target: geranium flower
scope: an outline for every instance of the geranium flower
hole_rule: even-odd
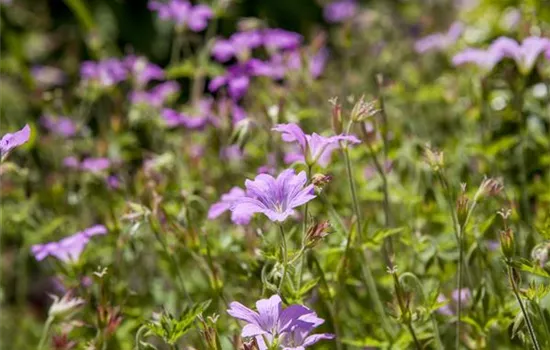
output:
[[[13,133],[8,133],[3,136],[0,140],[0,153],[3,160],[7,154],[13,149],[24,144],[29,141],[30,135],[30,128],[27,123],[22,129]]]
[[[148,91],[135,91],[130,94],[130,99],[132,103],[137,104],[141,103],[157,108],[162,107],[168,99],[178,93],[180,89],[179,85],[173,81],[168,81],[157,85]]]
[[[271,130],[281,132],[283,141],[298,144],[301,152],[302,160],[311,165],[318,164],[322,167],[326,167],[330,161],[331,156],[333,151],[340,147],[340,142],[344,141],[352,144],[360,143],[359,139],[352,135],[341,135],[326,137],[314,133],[311,135],[306,135],[299,126],[293,123],[287,124],[279,124]],[[291,156],[296,159],[297,153],[291,153]]]
[[[31,251],[37,260],[40,261],[44,259],[48,256],[52,256],[66,263],[69,262],[76,262],[88,243],[91,237],[98,235],[105,235],[107,231],[106,227],[102,225],[94,225],[94,226],[62,239],[60,241],[43,244],[36,244],[31,247]]]
[[[158,13],[159,17],[163,20],[167,20],[175,22],[178,27],[186,27],[195,32],[200,32],[206,28],[209,20],[213,17],[213,12],[208,6],[201,4],[194,6],[189,1],[179,0],[171,0],[167,2],[150,1],[148,5],[149,9]]]
[[[523,40],[521,44],[510,38],[506,37],[501,37],[495,40],[491,45],[490,50],[498,52],[504,57],[512,58],[516,63],[519,69],[522,74],[528,74],[534,66],[540,54],[541,54],[546,50],[550,48],[550,39],[541,37],[531,36]]]
[[[43,126],[53,133],[65,137],[71,137],[75,135],[77,131],[76,124],[68,117],[61,116],[56,118],[56,117],[45,115],[41,118],[41,122]]]
[[[318,318],[315,312],[304,306],[295,304],[283,309],[281,299],[278,295],[274,295],[268,299],[261,299],[256,302],[257,312],[250,309],[238,302],[232,302],[228,311],[228,315],[248,323],[242,328],[241,337],[253,337],[255,338],[260,350],[265,350],[275,342],[282,348],[287,350],[296,349],[302,349],[313,344],[322,339],[331,339],[335,336],[328,334],[308,335],[312,330],[324,322],[322,319]]]
[[[268,217],[271,221],[282,222],[295,213],[295,208],[304,204],[315,198],[313,185],[305,186],[307,182],[307,177],[305,172],[303,171],[296,175],[293,169],[288,169],[281,172],[277,178],[267,174],[258,174],[254,180],[245,180],[246,195],[237,199],[230,208],[233,213],[240,216],[246,214],[262,213]]]
[[[214,219],[220,216],[227,211],[229,211],[232,205],[240,198],[245,196],[245,191],[238,187],[233,187],[230,191],[222,195],[219,201],[215,203],[209,208],[208,215],[208,219]],[[233,223],[240,225],[245,225],[249,224],[253,214],[249,213],[237,212],[238,213],[232,212],[231,219]]]
[[[109,87],[115,85],[120,82],[126,80],[128,73],[124,62],[114,58],[110,58],[98,62],[90,61],[86,61],[81,64],[80,71],[81,78],[85,82],[94,82],[104,87]]]
[[[416,41],[415,46],[415,50],[419,53],[425,53],[431,51],[442,51],[446,49],[457,41],[464,30],[464,24],[459,22],[454,22],[446,33],[437,33],[426,36]]]
[[[153,80],[161,80],[165,78],[165,73],[163,69],[159,66],[148,61],[147,57],[141,57],[130,55],[124,61],[124,62],[138,84],[138,85],[143,86]]]

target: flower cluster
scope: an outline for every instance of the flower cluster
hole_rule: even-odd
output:
[[[31,250],[37,261],[40,261],[51,255],[65,263],[78,261],[81,254],[88,243],[91,237],[98,235],[105,235],[107,231],[106,227],[102,225],[96,225],[91,227],[60,240],[61,241],[32,245]]]
[[[276,343],[280,348],[289,350],[293,349],[298,350],[311,346],[323,339],[333,339],[335,335],[326,333],[310,335],[312,331],[319,326],[324,323],[324,320],[318,317],[316,313],[307,307],[300,305],[291,305],[285,308],[282,307],[282,300],[278,295],[274,295],[268,299],[261,299],[256,302],[257,312],[250,309],[238,302],[231,302],[230,309],[226,311],[232,316],[247,323],[242,329],[241,336],[255,338],[260,350],[265,350],[272,347]]]

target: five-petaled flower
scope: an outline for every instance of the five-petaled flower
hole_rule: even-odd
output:
[[[291,305],[285,308],[282,307],[282,300],[278,295],[274,295],[268,299],[261,299],[256,302],[257,312],[250,309],[238,302],[232,302],[229,306],[228,314],[247,323],[243,328],[241,334],[242,337],[254,337],[260,350],[268,349],[273,344],[277,344],[282,348],[288,350],[293,350],[303,349],[314,344],[320,340],[325,339],[333,339],[335,335],[329,334],[319,334],[309,335],[313,329],[322,324],[324,320],[319,318],[313,310],[301,305]]]
[[[299,126],[293,123],[287,124],[279,124],[272,129],[279,132],[282,134],[282,139],[286,142],[296,143],[299,145],[301,153],[288,158],[294,160],[302,160],[310,165],[317,164],[322,167],[326,167],[330,161],[332,152],[340,147],[341,142],[346,142],[355,144],[361,141],[352,135],[338,135],[329,137],[325,137],[314,133],[311,135],[306,135]]]
[[[306,186],[307,178],[305,171],[303,171],[296,175],[293,169],[285,170],[276,178],[268,174],[258,174],[254,180],[246,180],[245,184],[246,190],[245,196],[236,199],[230,209],[237,216],[241,216],[247,214],[262,213],[268,217],[271,221],[278,222],[282,222],[295,213],[294,208],[303,205],[316,197],[314,194],[314,186],[311,184]]]

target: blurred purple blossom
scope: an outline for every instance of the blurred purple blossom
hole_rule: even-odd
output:
[[[76,262],[88,243],[91,237],[98,235],[105,235],[107,231],[106,227],[102,225],[95,225],[91,227],[60,240],[60,241],[43,244],[36,244],[31,247],[31,251],[37,260],[40,261],[44,259],[48,256],[52,256],[66,263],[69,262]]]
[[[207,125],[210,120],[209,116],[194,116],[171,109],[165,108],[161,113],[165,123],[169,127],[177,127],[182,126],[188,129],[203,129]]]
[[[164,70],[160,67],[148,61],[146,57],[131,55],[125,58],[124,62],[138,84],[138,85],[143,86],[150,82],[152,80],[161,80],[165,78]]]
[[[230,145],[222,148],[220,152],[220,158],[224,160],[233,161],[239,161],[243,159],[244,155],[244,153],[240,146],[236,144],[232,145]]]
[[[104,87],[109,87],[127,79],[128,73],[124,62],[114,58],[110,58],[100,61],[85,61],[81,64],[80,71],[81,77],[84,82],[94,82]]]
[[[41,119],[42,125],[51,132],[57,135],[64,137],[70,137],[74,136],[77,132],[77,127],[75,123],[68,117],[63,116],[55,117],[48,115],[44,115]]]
[[[174,81],[168,81],[157,85],[148,91],[135,91],[131,92],[130,97],[130,101],[135,104],[143,103],[156,108],[162,107],[167,100],[172,96],[178,93],[180,88],[178,84]]]
[[[207,5],[201,4],[194,6],[189,2],[184,0],[170,0],[167,2],[163,2],[153,0],[149,2],[148,6],[151,11],[156,11],[160,19],[175,22],[178,27],[186,27],[195,32],[200,32],[206,28],[209,20],[213,17],[213,12]]]
[[[504,57],[513,59],[522,73],[526,74],[530,72],[536,63],[538,56],[550,48],[550,39],[536,36],[532,36],[524,39],[521,44],[510,38],[506,37],[501,37],[495,40],[491,45],[490,50],[498,52]]]
[[[447,304],[439,308],[437,312],[443,315],[449,316],[453,316],[455,313],[455,304],[458,302],[459,294],[461,298],[461,302],[463,305],[469,303],[471,299],[471,293],[470,289],[466,288],[462,288],[459,293],[458,289],[452,290],[451,296],[453,303],[451,304]],[[448,299],[441,293],[436,300],[440,303],[447,302]]]
[[[110,159],[106,158],[85,158],[81,163],[79,167],[82,171],[87,171],[93,173],[99,173],[110,168],[111,164],[111,163]]]
[[[282,50],[293,50],[299,47],[303,39],[301,35],[297,33],[278,28],[272,29],[265,29],[262,34],[263,38],[263,44],[265,48],[271,51]]]
[[[245,180],[246,196],[240,198],[231,206],[231,211],[237,215],[243,215],[246,213],[262,213],[268,217],[271,221],[282,222],[295,213],[295,208],[304,204],[315,198],[313,185],[306,185],[308,180],[305,172],[303,171],[296,175],[293,169],[287,169],[280,173],[277,178],[267,174],[258,174],[254,180]]]
[[[276,343],[284,349],[291,350],[301,350],[323,339],[333,339],[335,335],[329,334],[324,334],[308,335],[312,330],[322,324],[324,320],[319,318],[313,310],[301,305],[291,305],[286,308],[282,308],[282,300],[278,295],[274,295],[268,299],[261,299],[256,302],[256,306],[257,312],[250,309],[238,302],[233,302],[229,305],[228,314],[238,319],[248,323],[242,328],[241,337],[253,337],[255,338],[260,350],[265,350],[272,346],[272,343]]]
[[[65,73],[60,69],[55,67],[47,66],[35,66],[31,68],[31,74],[36,84],[39,88],[46,89],[59,86],[65,83],[66,79]]]
[[[496,64],[502,59],[502,53],[497,51],[491,50],[476,49],[472,48],[467,48],[454,56],[452,60],[453,65],[460,66],[469,63],[477,65],[480,68],[485,71],[491,71]]]
[[[219,202],[214,203],[209,209],[208,214],[208,219],[214,219],[220,216],[225,212],[230,210],[231,206],[240,198],[245,196],[245,191],[238,187],[233,187],[230,191],[222,195]],[[231,217],[232,222],[238,225],[248,225],[252,217],[252,213],[238,213],[232,212]]]
[[[288,124],[277,124],[272,130],[276,131],[281,133],[283,141],[298,144],[304,161],[309,164],[318,164],[322,167],[326,167],[330,161],[332,152],[340,147],[340,142],[344,141],[349,143],[356,144],[361,141],[352,135],[341,135],[326,137],[314,133],[311,135],[306,135],[298,125],[293,123]]]
[[[359,10],[359,6],[355,0],[341,0],[332,2],[323,8],[323,14],[326,21],[330,23],[338,23],[346,21],[354,17]]]
[[[251,31],[246,31],[234,33],[229,39],[218,39],[212,47],[212,54],[214,58],[220,62],[228,62],[232,57],[237,57],[244,61],[248,59],[252,50],[258,47],[262,44],[262,35],[256,30],[249,30]]]
[[[419,53],[425,53],[431,51],[443,51],[448,48],[458,40],[462,34],[464,30],[464,24],[460,22],[454,22],[446,33],[438,33],[429,35],[422,38],[418,40],[415,44],[415,50]]]
[[[0,140],[0,154],[4,160],[5,155],[13,149],[24,144],[29,141],[30,135],[30,128],[27,123],[22,129],[13,133],[8,133],[3,136]]]

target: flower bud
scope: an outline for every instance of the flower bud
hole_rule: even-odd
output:
[[[352,110],[351,115],[351,120],[355,122],[359,122],[363,121],[368,118],[373,116],[380,111],[377,109],[374,101],[365,101],[364,95],[355,103],[355,104]]]
[[[531,253],[531,256],[535,263],[537,263],[540,267],[544,268],[549,259],[550,247],[550,241],[544,241],[534,247]]]
[[[501,248],[502,252],[506,259],[510,259],[513,257],[515,249],[515,244],[514,235],[513,231],[509,228],[508,229],[501,231],[500,234]]]
[[[341,134],[343,131],[342,121],[341,110],[341,105],[338,101],[338,97],[334,97],[329,100],[332,106],[332,127],[335,134]]]
[[[324,189],[324,187],[332,181],[332,176],[330,175],[326,175],[319,173],[313,175],[311,181],[317,191],[320,192]]]
[[[72,298],[69,292],[60,299],[58,296],[52,295],[53,302],[50,308],[48,313],[49,317],[56,318],[63,318],[71,316],[74,313],[85,303],[85,300],[78,298]]]
[[[482,182],[476,194],[476,199],[481,198],[484,196],[495,196],[499,194],[503,189],[504,187],[501,180],[500,179],[490,178],[485,178]]]
[[[469,200],[465,193],[461,193],[458,198],[456,202],[457,217],[460,227],[462,227],[465,225],[468,213],[468,208]]]
[[[425,149],[425,160],[432,169],[433,171],[438,172],[443,169],[444,165],[444,157],[443,152],[440,152],[436,150],[432,150],[431,148],[427,147]]]
[[[330,227],[330,223],[326,220],[319,223],[316,223],[309,227],[306,233],[306,244],[308,247],[312,247],[318,244],[319,240],[320,241],[329,234]]]

